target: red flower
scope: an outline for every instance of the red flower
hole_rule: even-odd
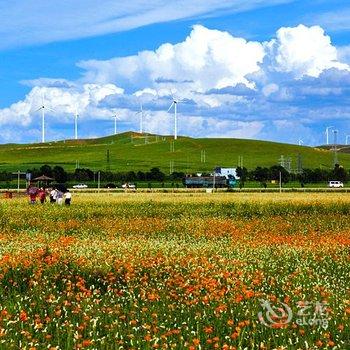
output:
[[[23,322],[25,322],[29,319],[28,318],[27,314],[23,309],[20,313],[19,319]]]

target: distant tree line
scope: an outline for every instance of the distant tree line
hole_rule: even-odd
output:
[[[337,163],[333,169],[322,169],[318,168],[312,169],[304,169],[298,173],[290,173],[283,167],[279,165],[274,165],[269,168],[265,167],[257,167],[253,170],[248,171],[246,168],[237,168],[237,174],[241,179],[243,183],[246,181],[255,181],[259,182],[263,185],[271,181],[279,181],[281,173],[281,180],[283,184],[293,181],[298,181],[302,184],[313,183],[327,182],[331,180],[346,182],[350,180],[350,172],[338,164]]]
[[[257,167],[253,170],[249,170],[244,167],[237,167],[237,174],[241,180],[242,185],[247,181],[258,181],[263,186],[268,182],[274,181],[279,182],[280,172],[282,183],[287,183],[291,181],[299,181],[301,184],[326,182],[332,180],[346,182],[350,180],[350,172],[338,164],[332,169],[322,169],[318,168],[312,169],[304,169],[299,173],[289,173],[286,169],[279,165],[275,165],[270,167]],[[100,180],[106,182],[119,182],[154,181],[158,182],[169,181],[177,181],[182,180],[185,176],[185,172],[173,172],[170,176],[163,173],[157,166],[147,171],[130,171],[124,172],[104,171],[100,171]],[[56,182],[60,183],[73,182],[86,182],[97,181],[97,172],[87,168],[78,168],[73,172],[67,172],[62,166],[54,166],[44,165],[39,168],[28,169],[27,172],[32,174],[32,178],[44,175],[54,178]],[[10,181],[15,178],[12,172],[2,171],[0,174],[0,181]],[[202,174],[203,176],[211,174]],[[196,176],[196,174],[191,175]]]
[[[101,181],[108,182],[121,182],[144,181],[153,181],[162,182],[166,180],[181,180],[186,175],[182,172],[175,172],[169,176],[163,173],[159,168],[155,167],[146,172],[140,171],[117,172],[107,171],[99,171]],[[97,171],[94,171],[88,168],[78,168],[73,172],[66,172],[63,167],[59,166],[52,167],[48,165],[45,165],[37,169],[38,168],[28,169],[27,172],[32,174],[32,179],[42,175],[54,178],[56,182],[63,183],[69,181],[86,182],[97,181]],[[13,178],[11,173],[6,174]]]

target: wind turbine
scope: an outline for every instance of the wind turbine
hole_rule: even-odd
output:
[[[173,93],[172,96],[172,102],[168,110],[168,113],[174,106],[174,140],[177,140],[177,107],[178,103],[183,102],[174,98]]]
[[[326,132],[325,130],[326,138],[326,144],[329,145],[329,130],[333,128],[333,126],[330,126],[326,127]]]
[[[47,110],[53,112],[54,112],[53,110],[46,106],[45,105],[44,100],[44,96],[43,94],[41,95],[42,105],[34,112],[37,112],[41,110],[42,118],[42,143],[45,143],[45,111]]]
[[[74,118],[74,130],[75,140],[79,139],[78,138],[78,120],[79,116],[77,108],[76,107]]]
[[[117,114],[115,114],[113,115],[114,121],[114,135],[117,135],[117,120],[119,119]]]
[[[304,143],[302,139],[299,139],[298,142],[299,146],[302,146]]]
[[[346,135],[346,145],[350,144],[349,143],[348,140],[350,137],[350,135]]]
[[[137,112],[136,115],[140,115],[140,132],[142,135],[143,131],[143,126],[144,116],[144,112],[142,103],[140,103],[140,111]]]

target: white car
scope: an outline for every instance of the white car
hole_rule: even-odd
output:
[[[78,185],[74,185],[73,188],[76,189],[84,189],[89,187],[85,184],[76,184]]]
[[[343,188],[344,186],[342,182],[340,181],[329,181],[328,186],[330,188]]]
[[[122,185],[122,188],[127,189],[135,189],[136,187],[134,184],[130,183],[126,183]]]

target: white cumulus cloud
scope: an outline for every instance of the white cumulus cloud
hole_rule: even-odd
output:
[[[161,83],[180,83],[189,85],[191,89],[202,92],[212,88],[222,88],[239,84],[254,85],[246,76],[259,70],[265,54],[263,44],[256,42],[249,42],[242,38],[234,37],[229,33],[216,30],[212,30],[196,24],[188,37],[182,42],[174,45],[170,44],[163,44],[155,51],[142,51],[138,55],[102,61],[93,60],[78,63],[80,67],[86,70],[85,80],[99,82],[113,81],[117,83],[124,82],[143,88]]]
[[[11,105],[10,107],[0,110],[0,125],[11,124],[19,124],[23,126],[29,125],[33,119],[37,117],[39,112],[37,110],[41,107],[43,102],[48,109],[48,113],[54,117],[64,121],[71,114],[75,113],[76,109],[86,117],[98,117],[105,114],[103,110],[98,108],[98,104],[109,95],[122,94],[124,90],[112,84],[106,84],[102,85],[94,84],[84,84],[78,88],[47,87],[43,86],[39,87],[34,87],[24,99]]]
[[[210,29],[197,24],[184,40],[176,44],[165,43],[153,51],[143,51],[132,56],[112,58],[104,61],[92,60],[79,62],[78,66],[84,69],[81,79],[72,82],[63,78],[39,78],[24,82],[33,88],[23,99],[0,111],[0,124],[4,133],[0,140],[8,140],[13,129],[14,137],[20,135],[20,130],[26,129],[26,135],[33,135],[40,130],[40,120],[38,110],[43,94],[45,105],[55,111],[48,113],[53,125],[59,130],[61,124],[70,123],[77,107],[83,122],[93,126],[95,121],[111,121],[112,112],[118,114],[124,130],[139,130],[139,117],[136,113],[142,101],[144,107],[146,131],[164,134],[172,133],[173,127],[172,112],[166,113],[173,96],[185,100],[178,105],[179,125],[179,134],[192,136],[241,137],[252,138],[265,137],[264,127],[277,119],[294,120],[307,116],[309,120],[321,121],[316,115],[339,115],[344,94],[349,90],[350,69],[345,59],[348,51],[345,47],[339,50],[332,44],[329,36],[319,26],[307,27],[302,25],[292,28],[285,27],[278,30],[274,38],[266,42],[257,42],[234,36],[227,32]],[[287,132],[275,134],[285,139],[289,137]]]
[[[280,28],[277,32],[277,38],[269,42],[267,46],[271,51],[272,58],[275,65],[274,69],[278,71],[290,73],[297,77],[301,77],[305,75],[314,77],[318,77],[324,70],[332,68],[343,69],[349,69],[349,66],[338,61],[337,52],[336,47],[332,45],[330,37],[326,35],[323,29],[318,26],[307,27],[302,25],[293,28],[287,27]]]

